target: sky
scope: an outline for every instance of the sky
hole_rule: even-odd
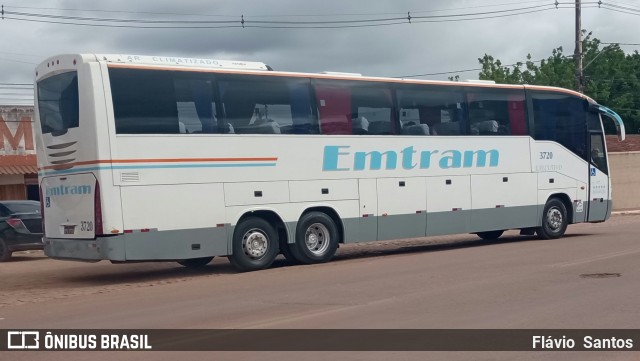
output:
[[[330,71],[359,73],[370,76],[397,77],[424,74],[420,79],[442,79],[458,74],[461,79],[478,79],[478,71],[461,72],[479,68],[478,58],[487,53],[507,64],[525,60],[529,52],[534,60],[548,57],[554,48],[562,46],[566,55],[574,51],[575,0],[559,0],[558,10],[554,5],[555,0],[522,1],[508,0],[401,0],[387,1],[341,0],[235,0],[231,1],[201,0],[126,0],[87,1],[71,0],[8,0],[4,2],[4,19],[0,19],[0,104],[32,104],[32,85],[16,86],[5,84],[32,84],[35,66],[49,56],[66,53],[100,53],[175,56],[264,62],[276,70],[310,72]],[[582,27],[604,42],[640,44],[640,0],[626,0],[602,2],[583,0]],[[176,23],[176,21],[233,21],[229,23]],[[623,45],[623,50],[630,52],[640,49],[638,45]],[[177,28],[186,25],[209,26],[197,29]],[[80,23],[105,26],[70,25],[52,22]],[[256,21],[294,22],[290,23],[256,23]],[[310,26],[334,26],[334,28],[303,28]],[[171,28],[138,28],[143,26],[163,26]],[[341,23],[309,24],[317,21]],[[245,18],[245,28],[240,27],[241,18]],[[371,22],[380,18],[396,20]]]

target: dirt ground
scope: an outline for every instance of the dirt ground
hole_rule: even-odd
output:
[[[15,252],[11,260],[0,264],[0,307],[30,303],[44,302],[55,299],[62,299],[92,294],[107,293],[130,288],[153,287],[209,277],[222,277],[231,275],[236,273],[225,257],[218,257],[204,269],[188,269],[174,262],[153,262],[122,264],[112,264],[106,261],[91,263],[53,260],[46,257],[42,251]],[[342,245],[338,251],[335,261],[353,258],[372,257],[384,254],[400,253],[435,244],[450,245],[466,242],[482,242],[474,235],[449,236]],[[280,255],[272,267],[286,267],[287,263]],[[517,231],[507,232],[504,237],[516,237]]]
[[[121,264],[112,264],[106,261],[91,263],[53,260],[46,257],[42,251],[15,252],[12,259],[8,262],[0,263],[0,308],[16,305],[71,298],[87,295],[115,292],[132,288],[153,287],[212,277],[227,277],[237,274],[225,257],[218,257],[206,267],[199,269],[189,269],[179,265],[175,262],[156,262]],[[445,236],[341,245],[333,263],[353,259],[365,259],[382,255],[417,252],[423,248],[444,247],[455,247],[465,243],[481,245],[486,243],[473,234]],[[618,215],[603,224],[583,224],[576,226],[583,230],[594,227],[612,226],[628,216]],[[516,241],[522,239],[516,231],[507,231],[498,242]],[[286,267],[287,263],[280,255],[272,267]]]

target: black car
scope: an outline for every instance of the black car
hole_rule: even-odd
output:
[[[40,210],[40,203],[36,201],[20,200],[22,201],[0,201],[0,262],[7,261],[15,251],[34,250],[43,249],[42,236],[42,224]]]

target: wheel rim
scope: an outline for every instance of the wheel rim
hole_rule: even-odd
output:
[[[259,259],[263,257],[267,252],[269,246],[269,242],[268,238],[264,232],[258,229],[251,229],[244,234],[243,239],[242,245],[244,253],[248,256],[253,259]]]
[[[561,212],[558,208],[554,207],[551,207],[547,212],[547,224],[552,231],[558,231],[562,226],[563,220],[563,216]]]
[[[310,225],[307,229],[305,233],[305,244],[309,251],[316,256],[320,256],[324,254],[327,250],[331,241],[329,232],[327,227],[320,223],[315,223]]]

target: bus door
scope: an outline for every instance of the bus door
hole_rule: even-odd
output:
[[[608,218],[611,211],[610,207],[612,206],[607,151],[602,123],[602,118],[608,118],[614,122],[616,129],[618,140],[623,142],[626,136],[624,124],[619,115],[610,109],[600,105],[594,104],[590,104],[588,113],[589,145],[589,180],[588,215],[587,221],[593,222],[602,221]]]
[[[604,221],[607,217],[609,210],[609,175],[604,136],[602,131],[589,131],[590,154],[589,171],[589,188],[588,217],[587,221],[591,222]]]

